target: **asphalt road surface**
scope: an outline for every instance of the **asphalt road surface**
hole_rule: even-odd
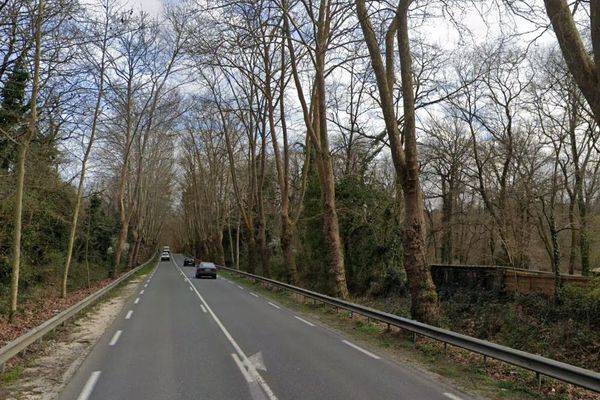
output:
[[[194,267],[182,267],[184,257],[177,255],[169,262],[161,262],[126,305],[120,315],[95,346],[60,396],[64,400],[165,400],[169,399],[274,400],[306,400],[465,399],[469,397],[453,388],[411,367],[400,365],[360,346],[313,321],[302,318],[289,310],[225,279],[194,279]]]

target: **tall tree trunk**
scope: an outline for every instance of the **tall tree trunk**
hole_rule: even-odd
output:
[[[308,133],[317,153],[316,160],[321,192],[321,199],[323,211],[323,227],[328,253],[328,270],[332,284],[333,295],[343,299],[348,297],[343,249],[343,244],[340,238],[335,196],[335,183],[329,146],[327,126],[325,83],[325,55],[330,34],[331,14],[331,1],[323,0],[319,4],[319,13],[316,25],[317,33],[314,59],[315,63],[315,75],[311,107],[312,116],[303,93],[302,84],[298,71],[294,47],[288,19],[288,1],[282,2],[284,32],[286,37],[293,77],[300,103],[302,107],[303,117]]]
[[[104,94],[106,51],[108,40],[108,33],[110,18],[108,9],[106,9],[106,17],[104,22],[102,44],[101,49],[102,53],[99,68],[99,84],[94,111],[91,129],[90,138],[85,150],[80,173],[77,194],[71,224],[65,264],[63,272],[61,295],[65,299],[67,295],[67,288],[68,278],[71,262],[78,222],[79,215],[84,188],[84,184],[87,170],[87,164],[95,138],[97,129],[97,125],[101,110],[101,102]]]
[[[364,0],[356,0],[357,11],[359,20],[369,52],[380,96],[380,102],[389,139],[393,162],[399,182],[402,186],[405,213],[404,220],[404,233],[403,244],[405,265],[411,296],[411,309],[413,318],[426,322],[436,322],[439,318],[439,310],[437,302],[437,295],[426,259],[424,237],[425,223],[423,215],[424,206],[420,184],[417,151],[414,90],[412,78],[412,65],[408,29],[408,10],[411,0],[399,0],[395,20],[390,24],[386,37],[386,64],[383,63],[379,46]],[[401,83],[404,117],[402,141],[397,123],[393,98],[393,36],[396,32],[401,71]]]
[[[119,234],[114,252],[114,265],[112,275],[114,277],[118,276],[121,258],[127,238],[129,226],[129,221],[125,204],[125,193],[128,171],[128,161],[124,159],[124,164],[122,167],[119,179],[118,200],[119,219],[120,227]]]
[[[14,222],[13,252],[11,282],[11,293],[9,319],[12,322],[16,313],[18,304],[19,278],[21,259],[22,217],[23,209],[23,203],[25,180],[25,174],[27,153],[31,142],[36,135],[37,127],[37,102],[39,90],[41,55],[42,23],[45,5],[45,0],[39,0],[37,13],[35,21],[35,40],[34,71],[30,104],[30,118],[27,131],[18,145],[17,164],[16,168],[17,176],[17,181],[15,205]]]
[[[267,103],[268,113],[268,120],[275,161],[277,176],[281,199],[280,214],[281,225],[280,242],[287,274],[287,281],[292,284],[297,284],[298,280],[295,256],[295,230],[289,214],[290,205],[289,194],[289,165],[287,131],[285,115],[285,103],[284,99],[285,83],[285,42],[281,43],[281,75],[279,81],[280,99],[279,99],[281,127],[283,136],[283,158],[281,153],[276,132],[275,117],[275,108],[271,85],[271,67],[270,56],[267,45],[264,49],[263,58],[266,73],[265,82],[265,95]]]
[[[444,264],[451,264],[453,261],[453,223],[454,203],[453,182],[447,182],[445,178],[442,178],[442,220],[441,261]]]
[[[236,232],[236,252],[235,263],[235,267],[238,271],[240,268],[240,238],[241,222],[239,217],[238,220]]]
[[[271,276],[270,265],[270,258],[267,241],[266,232],[266,217],[264,207],[263,189],[265,176],[266,158],[266,135],[263,127],[261,130],[261,151],[259,160],[260,164],[259,177],[257,187],[258,231],[258,239],[261,258],[262,274],[268,278]]]
[[[592,47],[592,57],[589,53],[579,32],[569,4],[566,0],[544,0],[546,11],[555,33],[564,59],[572,76],[590,107],[597,123],[600,124],[600,3],[596,0],[590,1],[590,20]]]
[[[578,238],[576,226],[575,207],[575,200],[571,197],[569,203],[569,209],[568,213],[569,217],[570,235],[570,241],[569,264],[568,271],[569,275],[573,275],[575,267],[577,255],[578,242]]]
[[[232,268],[235,264],[234,246],[232,234],[231,225],[231,213],[229,213],[228,218],[228,238],[230,250],[231,264]]]

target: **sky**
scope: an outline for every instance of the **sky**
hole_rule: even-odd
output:
[[[152,15],[156,15],[160,13],[162,9],[162,0],[126,0],[127,3],[132,7],[136,9],[140,9],[147,12]]]

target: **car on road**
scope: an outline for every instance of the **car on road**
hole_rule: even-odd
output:
[[[183,262],[183,266],[193,266],[195,265],[194,258],[190,257],[185,257]]]
[[[161,261],[170,261],[170,254],[168,252],[164,252],[164,250],[161,255]]]
[[[216,266],[214,263],[208,262],[202,262],[196,266],[196,270],[195,275],[196,278],[209,277],[213,279],[216,279],[217,275],[217,271]]]

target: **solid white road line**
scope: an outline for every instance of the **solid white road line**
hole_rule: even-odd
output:
[[[281,309],[279,306],[270,302],[268,302],[268,304],[278,309]]]
[[[204,313],[207,313],[207,311],[205,307],[203,306],[205,305],[201,305],[201,308]]]
[[[310,326],[314,327],[315,325],[312,323],[298,316],[294,316],[295,318],[304,323]]]
[[[258,298],[260,297],[256,294],[252,292],[250,292],[250,296],[251,295],[255,297]]]
[[[140,293],[141,296],[144,292],[144,290],[141,290]]]
[[[346,340],[342,340],[342,342],[355,349],[375,359],[380,359],[380,357],[358,346]]]
[[[254,382],[254,381],[248,372],[239,358],[237,354],[233,353],[231,355],[234,361],[242,373],[245,379],[248,383],[250,383]]]
[[[201,301],[213,319],[217,324],[225,336],[234,348],[243,364],[247,366],[247,370],[250,375],[258,384],[269,400],[277,400],[277,398],[267,383],[258,372],[241,348],[228,331],[216,315],[202,296],[195,287],[193,287],[194,291]],[[187,275],[186,280],[193,286]],[[180,267],[176,264],[178,268]]]
[[[460,397],[455,395],[451,393],[446,392],[442,394],[452,400],[463,400]]]
[[[132,315],[133,311],[134,310],[129,310],[125,317],[126,320],[130,319]]]
[[[117,330],[119,331],[116,331],[111,340],[109,344],[109,346],[115,346],[118,341],[122,333],[122,330]]]
[[[134,304],[138,304],[140,299],[139,298],[139,297],[135,299]]]
[[[88,379],[81,392],[77,399],[78,400],[87,400],[91,394],[100,376],[101,372],[102,371],[94,371],[91,375],[89,379]]]

